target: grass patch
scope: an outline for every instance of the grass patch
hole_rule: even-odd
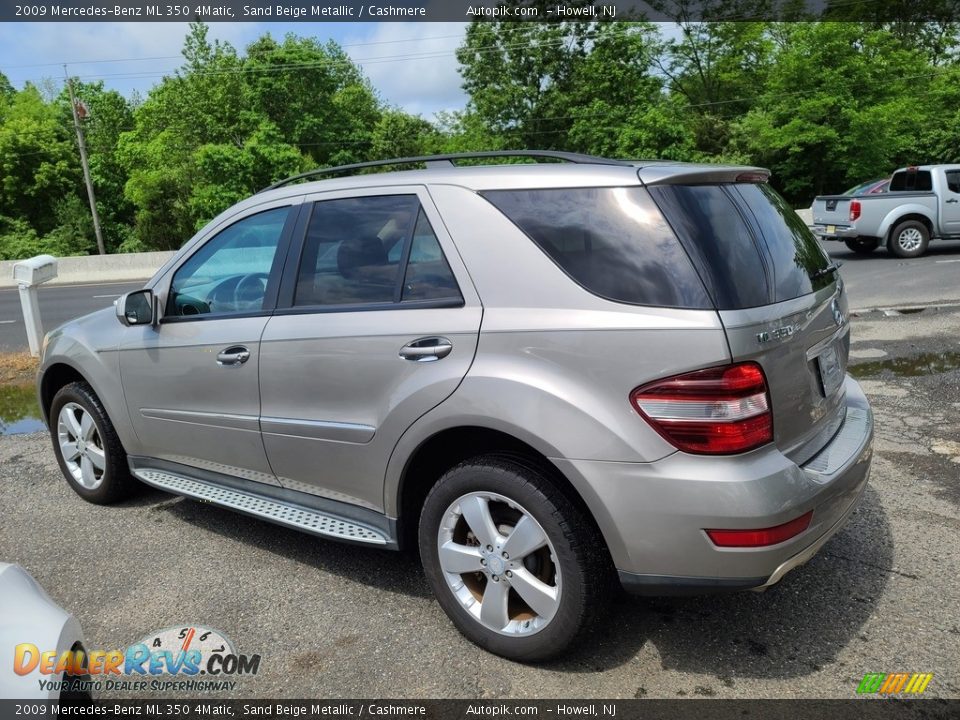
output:
[[[25,352],[0,352],[0,384],[22,384],[35,380],[39,360]]]

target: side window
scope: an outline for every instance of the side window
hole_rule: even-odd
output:
[[[641,188],[600,188],[508,190],[487,191],[481,194],[503,213],[574,281],[591,293],[613,301],[639,305],[686,308],[713,308],[703,285],[683,248],[646,191]]]
[[[421,208],[414,231],[402,292],[401,301],[408,301],[450,299],[462,299],[457,283],[440,247],[439,242],[425,214]]]
[[[930,171],[905,170],[895,173],[891,179],[890,187],[890,191],[923,192],[927,192],[932,190],[932,179]]]
[[[177,317],[210,314],[226,314],[260,311],[263,307],[268,280],[290,207],[283,207],[262,212],[242,219],[218,233],[181,265],[174,275],[167,303],[166,316]]]
[[[946,171],[946,178],[948,189],[954,193],[960,194],[960,170]]]
[[[370,304],[390,304],[402,301],[460,299],[460,293],[434,233],[415,195],[393,195],[341,199],[317,202],[312,211],[300,264],[294,302],[295,306],[346,306]]]

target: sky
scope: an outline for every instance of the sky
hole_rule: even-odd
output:
[[[461,109],[466,103],[454,53],[462,39],[466,23],[263,23],[210,23],[210,38],[228,41],[239,50],[265,33],[281,38],[288,33],[337,41],[362,68],[386,103],[430,119],[439,111]],[[185,23],[89,23],[0,23],[0,69],[18,89],[27,81],[40,82],[46,77],[62,83],[65,62],[71,75],[87,81],[103,80],[106,86],[129,96],[136,90],[145,96],[148,90],[180,65],[182,43],[189,26]]]

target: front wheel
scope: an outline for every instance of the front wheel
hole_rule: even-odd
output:
[[[902,258],[913,258],[918,257],[926,251],[930,237],[929,230],[925,224],[916,220],[907,220],[897,225],[890,235],[887,247],[892,254]]]
[[[60,467],[68,483],[79,496],[90,503],[107,504],[128,496],[138,488],[138,483],[129,473],[126,454],[113,425],[94,390],[86,382],[74,382],[63,387],[55,395],[50,408],[51,430],[54,450]]]
[[[418,543],[426,575],[440,604],[459,630],[474,643],[496,654],[522,662],[551,659],[578,640],[604,606],[612,570],[608,554],[597,529],[589,517],[557,489],[548,475],[524,461],[497,456],[484,456],[469,460],[449,470],[430,491],[421,514]]]
[[[863,239],[849,239],[844,241],[847,248],[857,254],[868,255],[874,252],[879,245],[879,240],[875,239],[871,239],[867,240]]]

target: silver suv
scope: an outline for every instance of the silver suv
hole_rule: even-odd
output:
[[[874,419],[861,388],[845,373],[850,326],[842,280],[802,221],[766,183],[769,172],[758,168],[612,160],[563,153],[507,152],[393,160],[308,173],[254,195],[215,218],[146,284],[107,309],[73,321],[47,335],[38,390],[60,467],[72,488],[87,501],[109,504],[143,483],[326,538],[390,549],[418,548],[428,581],[442,607],[466,637],[494,653],[524,661],[554,657],[585,631],[617,580],[632,593],[661,594],[765,588],[808,559],[847,521],[868,480]]]

